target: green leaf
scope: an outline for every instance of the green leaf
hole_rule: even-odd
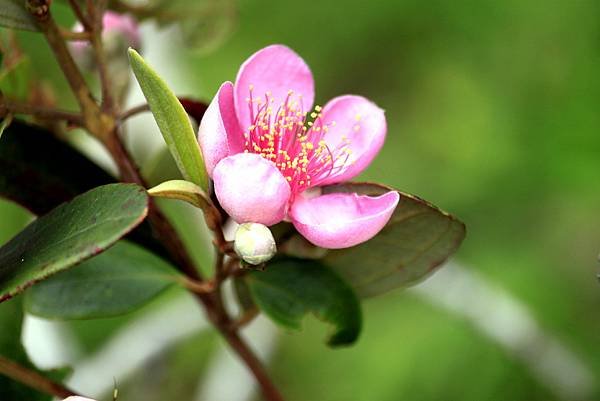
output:
[[[327,343],[332,346],[349,345],[358,339],[362,324],[362,316],[359,302],[350,287],[328,268],[317,261],[287,258],[275,261],[269,264],[265,271],[254,271],[246,276],[246,281],[256,305],[275,321],[284,326],[295,329],[300,329],[303,316],[310,312],[320,319],[333,325],[335,329]]]
[[[25,293],[25,306],[28,312],[46,318],[71,319],[83,319],[111,317],[130,312],[142,306],[165,290],[179,279],[179,274],[165,261],[140,247],[125,241],[120,241],[102,254],[84,262],[76,268],[62,272],[34,286]]]
[[[148,190],[148,194],[152,196],[165,198],[182,200],[191,204],[201,209],[205,209],[211,206],[212,202],[208,196],[203,190],[193,183],[183,180],[171,180],[162,183]]]
[[[208,178],[198,142],[187,113],[177,98],[166,84],[135,50],[129,49],[130,63],[137,80],[148,103],[151,111],[164,138],[166,143],[174,158],[177,165],[185,179],[194,183],[204,190],[208,192]]]
[[[62,203],[70,200],[76,196],[95,187],[115,182],[115,179],[102,169],[66,143],[56,138],[51,131],[15,120],[5,131],[0,140],[0,197],[9,199],[24,207],[37,216],[47,213]],[[145,221],[126,237],[168,259],[168,253],[163,244],[157,241],[153,236],[150,225]]]
[[[30,224],[0,249],[0,302],[10,298],[32,285],[58,272],[66,269],[82,261],[103,251],[140,223],[147,215],[148,198],[144,189],[136,184],[110,184],[96,188],[78,196],[71,201],[60,206]]]
[[[15,29],[34,31],[40,31],[35,20],[31,13],[26,9],[24,0],[0,0],[0,26]]]
[[[400,192],[400,201],[391,219],[381,232],[371,240],[352,248],[330,251],[322,261],[332,268],[350,284],[360,296],[365,297],[377,295],[398,287],[404,287],[416,284],[426,278],[451,255],[457,250],[465,236],[465,226],[460,220],[417,197]],[[393,190],[382,185],[367,183],[349,183],[324,188],[324,193],[341,192],[352,192],[375,196]]]

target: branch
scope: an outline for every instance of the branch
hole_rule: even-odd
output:
[[[54,53],[55,57],[67,80],[80,106],[86,124],[86,128],[94,135],[101,139],[103,133],[108,130],[103,126],[110,123],[104,119],[89,89],[80,71],[76,65],[69,51],[57,25],[52,17],[49,7],[50,0],[27,0],[26,4],[28,9],[35,18],[41,31],[45,36],[47,41]]]
[[[62,36],[65,40],[76,41],[88,41],[91,39],[91,35],[86,31],[81,32],[77,32],[66,29],[59,27]]]
[[[118,134],[117,122],[112,114],[107,114],[102,110],[113,111],[109,98],[103,97],[104,107],[100,108],[93,98],[89,89],[68,50],[59,29],[51,16],[49,8],[50,0],[26,0],[28,9],[36,19],[41,30],[44,34],[68,82],[80,105],[87,130],[104,144],[118,165],[123,181],[137,183],[146,186],[136,166],[124,147]],[[199,292],[193,294],[203,304],[208,317],[251,371],[260,385],[266,401],[283,401],[283,398],[270,379],[260,361],[235,330],[231,330],[231,320],[224,307],[220,292],[220,282],[216,282],[217,286],[214,291],[206,294]],[[202,282],[200,275],[182,242],[170,223],[151,199],[148,218],[154,233],[165,245],[180,271],[193,281]],[[215,230],[218,256],[218,268],[222,271],[216,275],[218,279],[223,280],[223,271],[222,258],[227,245],[222,236],[222,231],[220,226]],[[103,52],[97,27],[99,19],[93,20],[94,15],[90,15],[92,28],[96,33],[92,38],[99,64],[103,64]],[[95,10],[102,9],[106,4],[106,0],[101,0]],[[94,10],[91,0],[87,0],[90,11]]]
[[[279,390],[274,385],[261,362],[254,353],[242,339],[239,335],[237,331],[224,328],[219,329],[229,344],[237,353],[240,358],[245,362],[246,366],[250,369],[261,388],[264,398],[268,401],[285,401]]]
[[[69,3],[71,7],[78,19],[81,23],[84,29],[84,31],[90,31],[91,29],[90,23],[88,19],[83,12],[77,0],[69,0]]]
[[[52,108],[37,106],[29,104],[12,101],[4,98],[0,95],[0,117],[2,117],[9,113],[29,115],[43,119],[52,119],[63,120],[70,124],[81,126],[85,125],[81,114]]]
[[[92,1],[94,0],[87,0],[88,14],[91,20],[91,30],[89,30],[91,37],[91,43],[93,48],[100,79],[102,95],[102,109],[113,115],[114,109],[114,102],[112,94],[112,90],[107,65],[107,61],[102,40],[103,18],[103,13],[106,6],[106,2],[102,0]]]
[[[39,391],[62,399],[71,396],[77,396],[78,394],[59,383],[53,381],[48,378],[41,375],[40,374],[2,356],[0,356],[0,373],[27,386]]]

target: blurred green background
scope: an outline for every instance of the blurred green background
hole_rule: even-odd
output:
[[[364,1],[274,2],[263,0],[239,0],[232,35],[219,47],[202,55],[171,41],[162,45],[177,48],[177,70],[170,73],[179,93],[209,100],[223,80],[233,80],[241,62],[257,49],[272,43],[283,43],[295,49],[313,69],[319,104],[345,92],[365,95],[385,109],[389,126],[386,146],[364,176],[421,196],[465,221],[469,233],[455,260],[453,269],[476,278],[476,282],[501,294],[498,299],[517,303],[539,330],[530,339],[519,318],[504,311],[505,304],[486,303],[482,320],[501,315],[500,325],[483,330],[477,316],[444,306],[442,295],[444,281],[426,291],[396,291],[364,302],[365,329],[358,343],[352,348],[330,351],[323,342],[324,327],[308,318],[304,332],[281,334],[269,368],[289,400],[357,401],[432,400],[600,400],[600,320],[597,315],[600,298],[597,257],[600,250],[600,3],[595,1],[411,1]],[[220,342],[213,334],[201,333],[161,353],[150,379],[142,372],[122,384],[122,400],[186,400],[182,394],[192,391]],[[161,299],[133,316],[67,325],[85,349],[98,349],[113,331],[154,307]],[[28,220],[26,214],[14,205],[0,203],[0,239],[4,241]],[[50,66],[39,72],[59,88],[65,88],[44,44],[31,34],[22,45]],[[569,358],[575,359],[580,370],[567,368],[541,343],[558,342]],[[550,378],[558,376],[576,388],[559,389]],[[506,342],[496,341],[494,330],[509,334]],[[469,298],[471,289],[468,285],[461,294]],[[68,24],[73,18],[64,13],[63,19]]]

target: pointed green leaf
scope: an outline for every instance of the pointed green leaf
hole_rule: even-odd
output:
[[[152,196],[165,198],[182,200],[202,209],[206,209],[212,205],[212,202],[206,193],[195,184],[184,180],[171,180],[162,183],[148,190],[148,194]]]
[[[404,287],[416,284],[427,277],[451,255],[457,250],[465,236],[465,225],[453,216],[414,196],[400,192],[400,201],[392,217],[384,229],[373,239],[357,246],[346,249],[330,251],[322,261],[340,274],[355,290],[362,297],[374,296],[398,287]],[[339,192],[355,192],[361,194],[376,196],[392,190],[382,185],[366,183],[348,183],[324,188],[324,193]]]
[[[144,219],[147,213],[148,199],[146,192],[142,187],[132,184],[109,184],[89,191],[58,207],[35,221],[0,248],[0,302],[10,298],[37,282],[103,251],[136,226]]]
[[[175,160],[177,165],[185,179],[194,183],[204,190],[208,191],[208,178],[198,142],[187,113],[177,98],[167,85],[134,49],[129,49],[130,64],[164,139]]]
[[[328,341],[329,346],[349,345],[357,340],[361,329],[362,319],[360,305],[355,295],[348,285],[341,280],[337,275],[325,266],[314,260],[305,260],[288,258],[275,261],[269,264],[265,271],[255,271],[247,275],[245,279],[256,305],[276,322],[284,326],[295,329],[299,329],[304,316],[310,312],[320,319],[333,325],[335,329]]]
[[[34,31],[40,31],[34,18],[26,8],[24,0],[0,0],[0,26],[15,29]]]
[[[102,254],[84,262],[76,268],[62,272],[34,286],[25,292],[25,306],[28,312],[42,317],[56,319],[84,319],[110,317],[130,312],[144,305],[179,280],[179,275],[167,262],[138,246],[126,241],[120,241]]]

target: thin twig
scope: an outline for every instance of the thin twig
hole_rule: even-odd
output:
[[[181,276],[180,281],[181,285],[190,291],[197,294],[208,294],[214,291],[216,287],[216,283],[212,280],[204,281],[198,281],[190,279],[186,276]]]
[[[230,326],[230,330],[236,331],[244,327],[253,321],[259,314],[259,310],[255,307],[245,311],[245,312],[234,321],[233,320]]]
[[[90,23],[88,18],[87,17],[83,12],[77,0],[69,0],[69,3],[73,11],[78,19],[81,23],[85,31],[90,31],[91,29]]]
[[[89,88],[84,79],[82,74],[75,63],[69,51],[57,25],[52,17],[50,10],[50,0],[27,0],[27,7],[36,20],[39,28],[45,36],[60,66],[80,106],[82,112],[86,127],[91,134],[97,137],[101,140],[104,140],[103,136],[112,131],[113,121],[103,114],[94,99]]]
[[[99,1],[87,0],[88,14],[92,22],[91,27],[91,43],[93,48],[100,79],[102,95],[102,109],[112,115],[115,111],[111,83],[107,66],[107,61],[102,40],[102,29],[103,11],[106,5],[105,1]]]
[[[118,117],[118,121],[122,122],[136,115],[150,110],[149,105],[147,104],[140,104],[129,109],[124,112],[119,116]]]
[[[268,401],[285,401],[279,390],[274,385],[267,373],[261,361],[257,358],[255,354],[241,337],[237,331],[221,328],[221,332],[229,344],[236,352],[253,374],[261,388],[264,398]]]
[[[87,31],[77,32],[66,29],[61,27],[62,28],[59,28],[61,35],[65,40],[74,41],[88,41],[92,38],[91,37],[90,33]]]
[[[0,118],[9,113],[29,115],[39,118],[46,119],[63,120],[70,124],[80,126],[84,125],[82,115],[78,113],[51,108],[32,105],[8,100],[0,96]]]
[[[42,392],[62,399],[71,396],[77,396],[77,393],[61,384],[53,381],[46,377],[17,363],[2,356],[0,356],[0,373],[27,386]]]

